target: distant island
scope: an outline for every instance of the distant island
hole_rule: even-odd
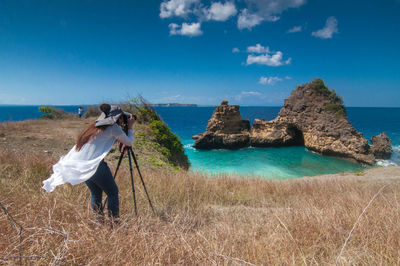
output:
[[[172,103],[159,103],[155,104],[150,104],[150,106],[155,107],[197,107],[197,104],[188,104]]]

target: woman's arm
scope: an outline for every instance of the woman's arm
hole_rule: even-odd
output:
[[[112,136],[119,142],[127,146],[132,146],[133,141],[134,137],[133,136],[133,132],[132,128],[129,128],[128,131],[128,135],[126,135],[119,125],[115,124],[111,127],[113,127],[111,131],[112,132]]]

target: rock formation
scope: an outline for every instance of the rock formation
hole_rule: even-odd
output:
[[[371,148],[367,141],[349,122],[341,99],[335,92],[328,89],[321,79],[315,79],[311,82],[297,87],[285,101],[283,107],[276,118],[271,121],[255,119],[250,131],[249,121],[242,119],[237,105],[228,105],[227,100],[218,106],[208,124],[206,132],[194,136],[195,142],[194,147],[200,149],[216,149],[220,148],[235,149],[249,146],[258,147],[273,147],[303,145],[308,149],[322,154],[352,159],[360,163],[373,164],[375,158],[390,158],[391,150],[390,140],[385,134],[371,140],[375,145]]]
[[[374,157],[370,150],[368,142],[361,134],[355,130],[348,120],[345,109],[342,103],[342,99],[333,91],[329,90],[320,79],[315,79],[314,81],[301,86],[297,86],[285,102],[277,117],[271,123],[275,126],[269,135],[273,134],[278,135],[275,131],[282,132],[281,135],[289,136],[290,140],[286,143],[296,145],[303,145],[308,149],[323,154],[354,159],[359,162],[370,164],[374,162]],[[252,141],[252,145],[259,146],[260,142]],[[268,140],[270,136],[265,136]]]
[[[239,111],[239,105],[228,105],[228,101],[223,101],[221,105],[217,106],[212,116],[207,125],[206,132],[197,135],[192,138],[195,139],[195,143],[194,147],[198,149],[219,149],[223,148],[228,149],[236,149],[249,146],[249,138],[250,122],[247,120],[243,120]]]
[[[392,153],[392,148],[391,141],[384,131],[382,133],[377,136],[374,136],[370,139],[372,144],[371,151],[374,155],[376,159],[389,159]]]

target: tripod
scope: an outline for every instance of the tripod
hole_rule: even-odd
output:
[[[148,193],[141,173],[139,167],[136,157],[131,147],[125,147],[122,151],[115,171],[114,178],[115,179],[117,174],[123,158],[126,151],[128,154],[130,170],[130,177],[131,181],[132,189],[134,204],[134,208],[136,216],[138,215],[136,200],[135,193],[135,189],[133,176],[132,157],[135,164],[143,186],[145,192],[150,206],[154,214],[156,214],[151,201]],[[102,207],[103,210],[105,205],[107,201],[107,197]]]

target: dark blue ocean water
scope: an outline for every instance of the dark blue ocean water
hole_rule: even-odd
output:
[[[11,121],[21,121],[31,119],[39,119],[42,114],[44,113],[40,113],[38,110],[40,106],[35,106],[7,105],[0,105],[0,122]],[[53,106],[51,107],[63,109],[64,111],[72,113],[78,113],[78,108],[81,106]],[[85,110],[85,106],[82,106],[84,109]]]
[[[210,119],[215,107],[155,107],[156,110],[171,129],[175,133],[180,137],[185,147],[185,151],[192,165],[191,170],[196,171],[204,171],[210,174],[216,175],[220,173],[225,173],[241,175],[253,175],[260,176],[270,179],[283,179],[324,174],[361,170],[366,167],[345,160],[323,156],[308,151],[303,147],[273,148],[250,148],[232,151],[226,150],[201,151],[192,148],[193,143],[192,136],[205,131],[208,120]],[[400,108],[363,108],[349,107],[347,111],[349,120],[358,131],[362,132],[367,139],[384,131],[391,138],[394,151],[391,160],[377,162],[382,165],[400,164]],[[16,121],[39,118],[38,106],[0,106],[0,121]],[[253,121],[255,118],[271,120],[279,113],[280,107],[243,107],[239,108],[243,118]],[[79,106],[55,106],[76,114]]]

